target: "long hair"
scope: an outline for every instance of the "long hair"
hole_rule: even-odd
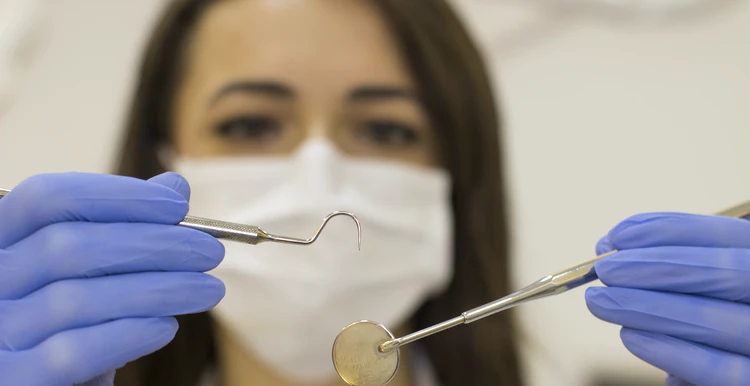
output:
[[[508,234],[500,152],[500,122],[487,71],[478,51],[458,17],[444,0],[368,0],[377,5],[398,43],[417,85],[417,91],[438,137],[441,161],[453,178],[452,199],[454,222],[454,278],[446,291],[423,305],[414,316],[412,326],[422,328],[453,317],[464,311],[509,293]],[[158,23],[147,47],[127,125],[118,174],[146,179],[165,171],[158,158],[158,149],[172,142],[170,114],[192,31],[204,12],[215,0],[177,0],[169,6]],[[445,386],[494,385],[518,386],[522,385],[511,313],[505,312],[472,324],[441,333],[423,341],[428,355],[436,370],[440,383]],[[202,370],[214,359],[212,324],[207,313],[177,317],[181,327],[173,342],[161,350],[128,365],[118,373],[118,386],[196,386]]]

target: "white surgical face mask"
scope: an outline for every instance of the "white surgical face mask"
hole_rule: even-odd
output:
[[[356,226],[350,218],[342,217],[333,218],[313,245],[305,246],[266,243],[255,246],[226,242],[226,258],[212,273],[226,283],[226,298],[214,309],[214,315],[235,334],[244,346],[283,376],[300,383],[320,382],[335,377],[331,356],[332,344],[338,332],[349,323],[364,319],[375,320],[393,329],[405,322],[428,297],[442,291],[452,277],[452,219],[449,176],[445,171],[390,162],[343,158],[327,140],[310,140],[290,157],[267,158],[253,157],[202,159],[176,159],[174,170],[186,177],[192,190],[190,214],[259,226],[269,233],[302,238],[310,237],[326,214],[338,210],[350,211],[358,217],[363,227],[362,249],[358,252]]]

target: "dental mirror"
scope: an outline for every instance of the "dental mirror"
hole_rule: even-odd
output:
[[[359,321],[346,326],[337,336],[333,345],[333,363],[338,374],[348,385],[357,386],[382,386],[388,383],[397,372],[400,360],[400,354],[398,349],[386,352],[382,352],[380,348],[381,344],[393,340],[394,336],[389,330],[380,323],[369,321]]]

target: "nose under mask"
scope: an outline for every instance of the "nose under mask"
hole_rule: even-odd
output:
[[[191,214],[235,222],[258,224],[269,232],[308,238],[325,215],[338,209],[352,212],[361,220],[363,230],[362,249],[358,252],[356,229],[348,218],[334,218],[313,245],[305,246],[266,244],[251,246],[226,241],[225,261],[211,273],[226,283],[226,297],[212,312],[253,354],[281,375],[301,384],[321,382],[336,377],[331,361],[331,346],[340,329],[352,322],[364,319],[377,320],[394,329],[404,323],[427,298],[443,291],[452,276],[453,221],[450,201],[451,183],[448,173],[440,169],[411,166],[400,163],[349,158],[341,155],[326,140],[311,140],[290,157],[226,157],[210,159],[175,159],[174,170],[184,176],[192,186]]]

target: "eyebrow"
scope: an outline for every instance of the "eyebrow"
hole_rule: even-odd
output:
[[[280,82],[274,81],[267,81],[238,81],[230,83],[224,86],[217,92],[213,95],[209,102],[211,106],[221,99],[229,95],[238,93],[251,94],[261,94],[273,97],[288,98],[293,98],[295,94],[294,90],[290,87]]]
[[[361,86],[356,88],[350,92],[347,99],[351,101],[377,100],[392,99],[417,99],[414,91],[405,87],[385,85],[367,85],[365,86]]]

